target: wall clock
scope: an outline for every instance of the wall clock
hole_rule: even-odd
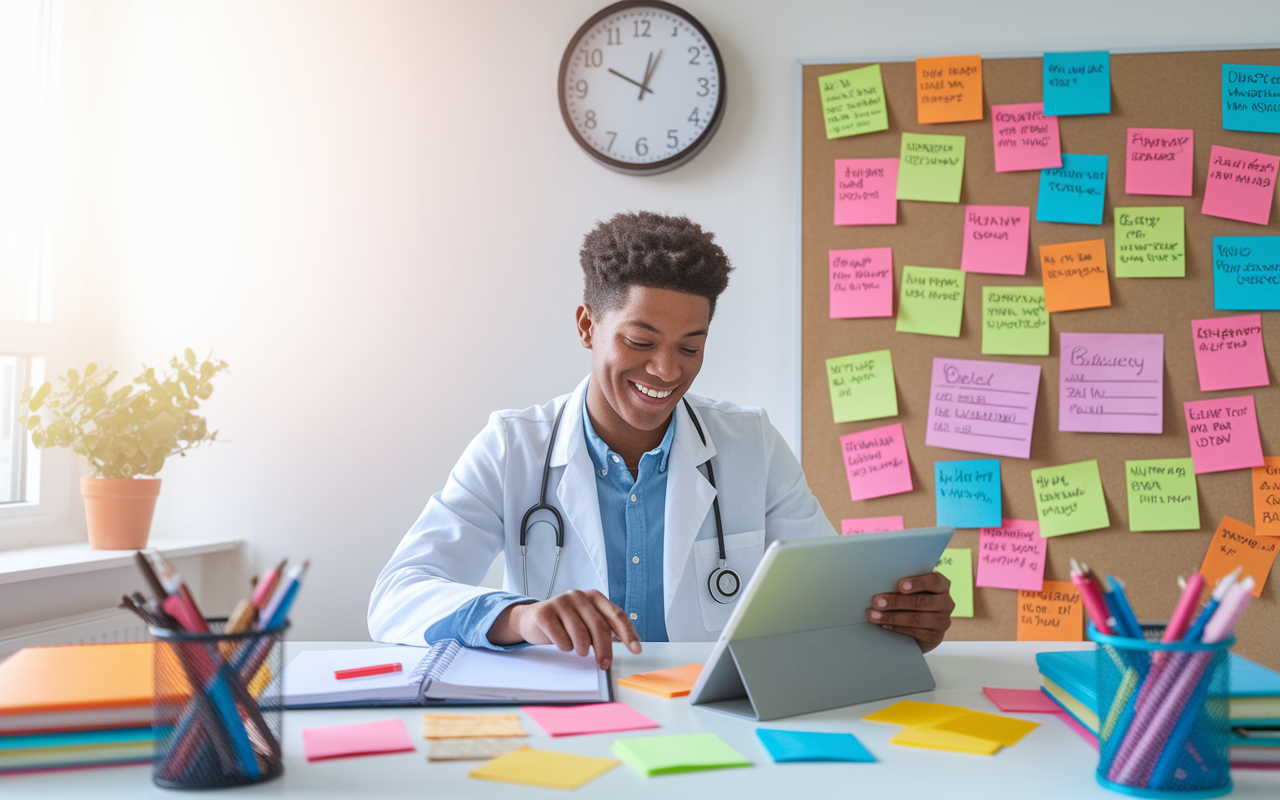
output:
[[[564,54],[559,71],[559,101],[564,121],[578,144],[597,161],[611,169],[630,174],[658,174],[686,163],[704,148],[722,122],[726,94],[723,64],[719,51],[703,25],[679,7],[655,0],[629,0],[608,6],[589,19],[574,36]]]

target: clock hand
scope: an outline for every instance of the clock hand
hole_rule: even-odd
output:
[[[649,89],[642,84],[622,74],[609,67],[607,71],[637,86],[642,88],[642,96],[644,91],[653,92],[653,90]]]
[[[653,90],[647,88],[652,75],[656,68],[662,54],[662,50],[659,50],[655,56],[651,52],[650,57],[651,61],[647,68],[641,89],[641,99],[643,99],[643,92],[646,90],[653,94]]]

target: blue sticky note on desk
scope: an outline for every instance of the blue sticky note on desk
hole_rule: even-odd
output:
[[[1213,237],[1214,308],[1218,310],[1280,310],[1280,236],[1249,236],[1245,237]]]
[[[1048,116],[1107,114],[1111,112],[1110,83],[1110,57],[1108,51],[1090,51],[1092,52],[1045,53],[1043,57],[1043,115]]]
[[[1280,66],[1222,64],[1222,127],[1227,130],[1280,133]]]
[[[757,735],[775,763],[818,761],[861,762],[875,762],[876,758],[850,733],[826,733],[790,731],[771,729],[756,729]]]
[[[996,459],[935,461],[935,488],[937,525],[961,528],[1001,527],[1001,499],[1000,462]]]
[[[1062,153],[1062,167],[1041,170],[1036,216],[1037,221],[1101,225],[1106,192],[1107,156]]]

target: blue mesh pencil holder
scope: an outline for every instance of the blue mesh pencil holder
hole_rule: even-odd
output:
[[[1159,643],[1164,626],[1143,625],[1144,640],[1102,634],[1090,623],[1087,635],[1098,644],[1096,660],[1100,758],[1096,775],[1098,783],[1111,790],[1141,797],[1211,798],[1229,793],[1233,787],[1229,769],[1229,650],[1235,643],[1234,637],[1211,644],[1196,642]]]

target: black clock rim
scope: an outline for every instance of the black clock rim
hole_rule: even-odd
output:
[[[698,20],[682,8],[660,0],[622,0],[606,7],[588,19],[572,37],[561,61],[558,78],[557,92],[562,118],[571,135],[580,147],[597,162],[618,172],[636,175],[653,175],[671,170],[689,161],[704,149],[716,132],[723,119],[727,92],[727,84],[722,57],[713,37]],[[712,52],[719,76],[719,94],[712,118],[704,132],[686,149],[667,159],[642,165],[616,160],[600,154],[581,136],[574,126],[567,106],[565,80],[575,47],[589,29],[605,18],[620,11],[636,7],[654,8],[677,14],[701,34]]]

